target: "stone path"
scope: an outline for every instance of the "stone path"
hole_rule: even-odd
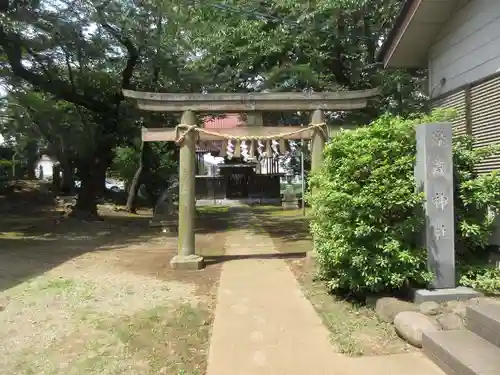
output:
[[[329,340],[329,333],[312,306],[303,294],[298,283],[283,259],[266,259],[265,255],[277,253],[269,235],[261,229],[254,229],[259,227],[257,220],[247,209],[234,209],[238,228],[228,232],[226,239],[226,254],[243,258],[225,262],[222,271],[209,353],[207,375],[351,375],[442,375],[444,374],[421,353],[371,357],[351,358],[334,352]],[[245,257],[245,255],[262,255],[259,257]]]

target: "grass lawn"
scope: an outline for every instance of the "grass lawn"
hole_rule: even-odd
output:
[[[376,355],[400,353],[407,352],[413,349],[396,335],[393,328],[390,324],[380,322],[371,307],[356,305],[328,293],[323,284],[314,277],[315,269],[314,259],[309,257],[305,259],[291,259],[287,261],[292,271],[301,285],[305,294],[317,311],[330,331],[332,342],[338,351],[350,355]],[[255,207],[254,211],[264,228],[271,236],[277,249],[282,252],[291,253],[295,252],[300,253],[310,251],[312,247],[312,241],[308,227],[308,218],[303,216],[301,210],[294,210],[284,211],[279,207]]]
[[[0,220],[0,366],[5,374],[65,375],[70,374],[142,374],[194,375],[205,373],[207,351],[220,266],[211,264],[203,271],[172,271],[168,263],[177,251],[176,238],[162,234],[160,230],[149,228],[150,213],[145,211],[132,215],[101,207],[105,221],[87,223],[61,218],[48,201],[44,202],[37,194],[36,202],[17,193],[7,197],[0,197],[0,209],[3,214]],[[197,250],[205,256],[224,254],[223,223],[227,221],[222,210],[200,210],[197,216]]]

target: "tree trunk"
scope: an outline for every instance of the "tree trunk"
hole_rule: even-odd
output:
[[[38,151],[37,142],[33,140],[28,142],[24,149],[24,153],[26,154],[27,168],[26,172],[26,176],[28,180],[35,180],[36,176],[35,171],[37,162],[40,156]]]
[[[140,186],[140,179],[142,172],[142,163],[141,163],[138,168],[134,176],[129,188],[127,201],[126,206],[126,210],[127,212],[135,214],[137,211],[137,197]]]
[[[27,167],[27,179],[30,180],[34,180],[36,179],[35,168],[36,168],[35,163],[29,163]]]
[[[60,175],[60,165],[58,164],[54,164],[52,168],[53,172],[52,173],[52,178],[53,192],[56,196],[57,195],[60,193],[61,182]]]
[[[65,162],[61,162],[62,174],[61,188],[61,192],[65,194],[71,194],[74,188],[74,173],[72,164],[67,161],[63,161]]]
[[[98,213],[97,204],[97,197],[103,193],[106,171],[110,162],[110,158],[106,157],[95,157],[94,162],[78,163],[78,170],[81,181],[81,185],[76,204],[73,208],[71,216],[79,219],[88,221],[99,220],[101,219]]]
[[[144,159],[145,151],[144,153],[145,144],[142,140],[140,151],[139,165],[137,170],[133,178],[129,188],[127,201],[126,206],[126,210],[127,212],[135,214],[137,209],[136,205],[137,201],[137,197],[140,186],[141,177],[144,163]]]
[[[161,192],[158,193],[157,191],[146,184],[145,185],[145,189],[147,196],[149,205],[153,208],[153,215],[155,212],[156,204],[160,196]]]

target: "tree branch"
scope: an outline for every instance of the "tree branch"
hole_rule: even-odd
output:
[[[52,76],[47,68],[47,67],[41,56],[39,55],[34,51],[30,48],[26,48],[27,51],[29,55],[33,57],[33,59],[37,62],[40,67],[45,73],[47,76],[48,77],[52,79]]]
[[[127,51],[128,59],[125,67],[122,72],[122,80],[121,85],[122,89],[127,89],[131,88],[131,81],[136,64],[137,65],[140,55],[138,50],[135,46],[130,38],[124,36],[123,32],[118,30],[107,22],[106,21],[102,12],[104,6],[97,9],[98,16],[100,19],[101,26],[113,36]],[[116,97],[116,104],[118,104],[124,99],[122,91],[120,90]]]
[[[375,63],[376,57],[376,45],[374,39],[374,35],[372,32],[372,26],[371,19],[368,12],[368,8],[366,7],[364,8],[363,25],[363,32],[366,46],[367,50],[367,63],[371,65]]]
[[[163,19],[162,16],[161,11],[158,5],[158,10],[159,14],[156,26],[157,30],[157,39],[156,41],[157,43],[155,56],[153,62],[153,79],[152,86],[155,87],[159,84],[160,67],[158,63],[161,48],[161,44],[162,24]]]
[[[349,87],[351,83],[349,78],[345,72],[345,67],[342,60],[342,52],[345,51],[341,41],[344,36],[346,31],[345,16],[341,9],[338,10],[337,27],[337,37],[335,42],[335,46],[332,52],[333,57],[331,60],[332,67],[332,71],[338,83],[341,85]]]
[[[127,64],[122,72],[122,88],[126,89],[130,87],[130,82],[132,77],[133,71],[138,61],[139,57],[139,52],[130,39],[123,36],[123,34],[107,23],[103,22],[101,24],[105,30],[106,30],[113,36],[126,48],[128,56]]]
[[[88,96],[75,93],[72,87],[65,81],[55,77],[49,78],[31,71],[25,68],[22,63],[23,58],[22,53],[22,40],[19,38],[14,38],[10,35],[6,33],[4,27],[0,25],[0,46],[2,46],[10,66],[14,75],[25,80],[34,86],[44,91],[53,95],[59,99],[65,100],[76,105],[80,105],[91,111],[100,113],[109,112],[111,108],[107,104]]]
[[[65,61],[68,73],[68,76],[74,93],[75,92],[76,94],[77,91],[74,78],[73,71],[71,67],[71,63],[69,54],[68,50],[64,47],[62,47],[65,57]]]
[[[63,48],[63,49],[65,56],[66,66],[67,64],[68,75],[73,89],[75,93],[77,92],[76,83],[75,85],[74,75],[71,67],[71,63],[69,53],[66,48]],[[75,108],[83,124],[87,127],[88,123],[86,119],[79,106],[75,106]]]

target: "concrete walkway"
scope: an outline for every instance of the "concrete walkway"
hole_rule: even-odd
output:
[[[226,239],[226,255],[242,256],[242,258],[224,263],[221,276],[214,322],[209,353],[207,375],[351,375],[442,375],[444,374],[421,353],[371,357],[351,358],[334,352],[329,340],[329,333],[312,306],[303,294],[298,283],[283,259],[269,259],[254,257],[245,257],[245,255],[269,255],[277,252],[269,235],[261,229],[255,217],[246,209],[234,209],[237,229],[228,232]]]

